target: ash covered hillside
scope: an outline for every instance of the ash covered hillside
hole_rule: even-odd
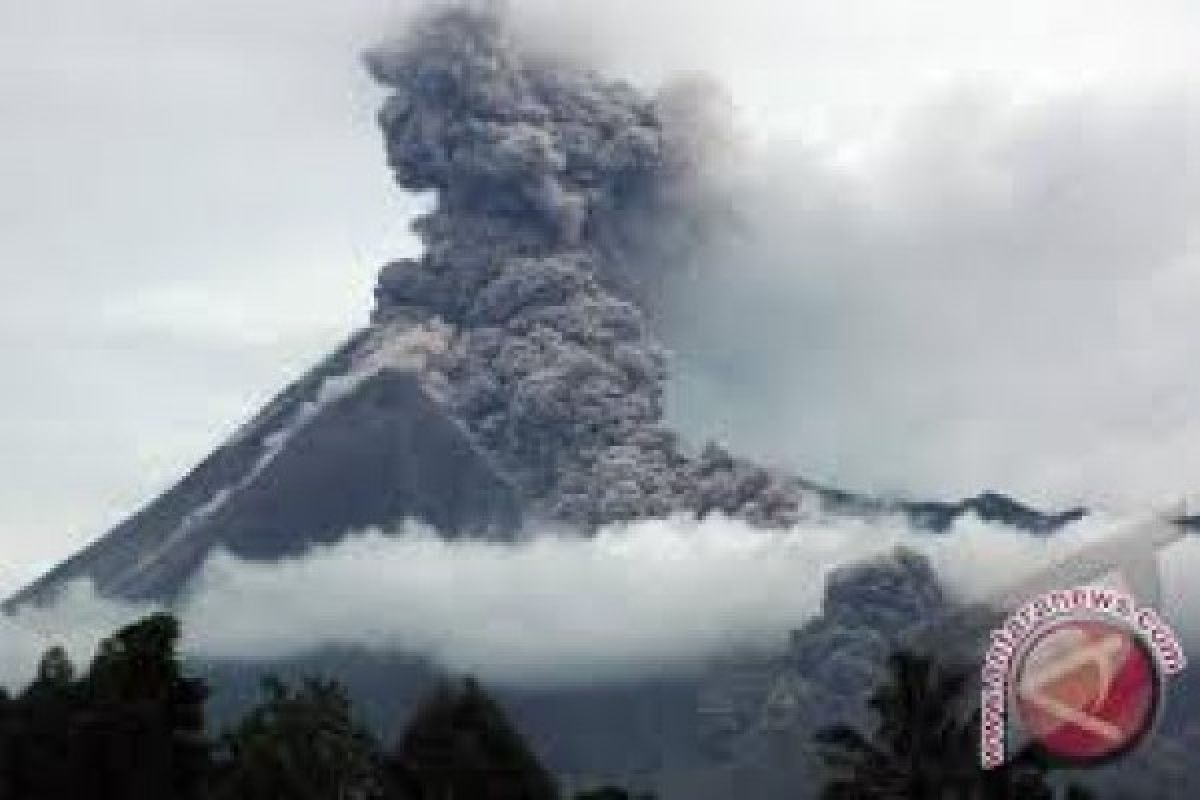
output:
[[[884,503],[822,488],[733,457],[714,445],[691,453],[663,423],[662,398],[669,363],[652,318],[668,270],[681,268],[725,213],[704,187],[704,164],[720,136],[708,134],[704,92],[680,87],[652,97],[574,66],[521,53],[494,12],[453,7],[424,18],[404,39],[368,54],[367,67],[391,92],[379,116],[389,162],[401,189],[437,191],[437,207],[416,223],[425,254],[382,268],[371,324],[275,400],[168,492],[9,602],[43,600],[66,581],[88,576],[103,595],[134,599],[171,599],[218,546],[248,559],[276,560],[369,526],[389,527],[415,517],[448,536],[513,537],[524,525],[575,525],[583,534],[604,522],[718,512],[776,528],[819,514],[908,511],[919,524],[940,530],[965,511],[1046,531],[1078,515],[1042,515],[1000,496],[986,495],[961,503]]]

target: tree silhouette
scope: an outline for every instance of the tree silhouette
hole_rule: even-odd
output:
[[[203,796],[208,770],[208,745],[204,733],[205,684],[185,677],[175,652],[180,630],[173,616],[156,615],[127,626],[103,643],[87,674],[79,680],[63,648],[50,648],[40,662],[34,682],[16,698],[7,700],[0,711],[0,792],[4,800],[158,800],[189,800]]]
[[[18,799],[42,797],[52,800],[71,797],[76,784],[77,749],[73,744],[71,732],[79,709],[79,689],[71,679],[74,670],[61,647],[46,652],[39,664],[35,681],[20,694],[6,703],[0,743],[0,766],[4,773],[0,781],[7,793],[4,797]]]
[[[469,678],[460,682],[442,682],[418,708],[400,742],[393,760],[393,770],[402,782],[421,800],[554,800],[559,796],[554,780],[519,734],[499,705],[475,680]]]
[[[176,650],[180,634],[179,622],[172,616],[164,613],[150,616],[120,630],[117,634],[101,643],[84,683],[85,703],[90,712],[78,725],[89,774],[111,776],[112,784],[124,787],[111,796],[126,799],[141,797],[156,798],[166,795],[179,800],[202,796],[209,766],[210,748],[205,733],[204,704],[209,693],[205,683],[185,677]]]
[[[844,724],[824,729],[815,734],[819,750],[832,775],[821,793],[825,800],[1050,800],[1056,793],[1047,778],[1050,766],[1032,749],[1025,748],[999,768],[984,771],[978,764],[978,711],[968,712],[963,693],[968,681],[966,670],[947,669],[929,656],[900,650],[889,658],[886,680],[870,695],[869,707],[876,719],[870,737]],[[1091,797],[1082,786],[1068,786],[1066,795],[1074,800]]]
[[[373,737],[355,721],[344,689],[336,683],[309,678],[294,690],[273,677],[263,681],[264,700],[222,737],[216,796],[222,800],[378,800],[387,796],[386,777],[381,753]]]

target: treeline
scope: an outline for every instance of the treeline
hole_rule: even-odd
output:
[[[0,690],[0,800],[563,800],[559,786],[491,696],[474,680],[444,681],[419,704],[399,740],[385,745],[357,720],[345,690],[337,683],[314,678],[290,685],[275,679],[264,680],[260,702],[228,729],[214,734],[206,725],[207,684],[186,674],[176,651],[181,632],[174,617],[160,613],[124,628],[102,643],[85,673],[78,674],[62,648],[53,648],[42,657],[34,682],[14,697]],[[901,652],[890,658],[886,677],[868,699],[874,723],[863,730],[840,725],[817,731],[814,742],[825,768],[816,785],[797,787],[796,798],[818,795],[824,800],[1094,800],[1094,792],[1071,782],[1034,750],[1019,751],[1005,767],[984,772],[978,766],[978,717],[962,713],[966,675],[933,659]],[[1145,780],[1134,795],[1115,793],[1112,798],[1194,797],[1172,781],[1156,790]],[[652,800],[609,785],[576,794],[573,800]]]
[[[206,727],[205,710],[209,689],[203,682],[186,675],[177,654],[180,627],[173,617],[161,613],[130,625],[103,642],[85,673],[78,674],[61,647],[47,651],[30,686],[14,697],[0,690],[0,800],[383,800],[560,800],[558,786],[497,704],[473,679],[443,683],[420,704],[400,739],[387,748],[356,720],[346,692],[336,683],[312,678],[290,686],[272,678],[264,682],[260,702],[232,727],[214,736]],[[576,800],[629,800],[632,796],[617,787],[601,787],[576,796]]]

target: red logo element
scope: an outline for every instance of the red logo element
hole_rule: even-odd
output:
[[[1160,689],[1160,677],[1150,653],[1133,632],[1111,622],[1078,619],[1064,622],[1047,629],[1030,645],[1017,671],[1013,688],[1022,723],[1027,731],[1052,757],[1080,765],[1103,760],[1128,751],[1152,725]]]

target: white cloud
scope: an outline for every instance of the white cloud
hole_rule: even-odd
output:
[[[178,609],[185,631],[185,652],[206,658],[255,659],[295,656],[327,644],[419,653],[451,669],[472,671],[496,683],[545,685],[615,680],[661,670],[685,668],[734,649],[779,647],[790,632],[818,612],[828,569],[887,551],[901,543],[927,553],[949,587],[959,596],[977,596],[1112,530],[1116,520],[1089,520],[1048,539],[966,518],[947,536],[912,532],[898,520],[813,522],[789,531],[762,531],[731,520],[712,518],[699,523],[679,520],[645,522],[605,529],[593,539],[547,534],[513,545],[475,541],[448,542],[413,527],[396,537],[370,531],[277,564],[246,563],[221,554],[208,563]],[[55,607],[0,620],[0,682],[21,683],[31,675],[37,654],[51,641],[65,640],[77,661],[85,662],[96,642],[120,623],[147,611],[98,600],[87,585],[76,585]],[[1200,548],[1190,541],[1173,546],[1164,559],[1167,618],[1185,631],[1200,631],[1200,599],[1187,577],[1196,567]]]

